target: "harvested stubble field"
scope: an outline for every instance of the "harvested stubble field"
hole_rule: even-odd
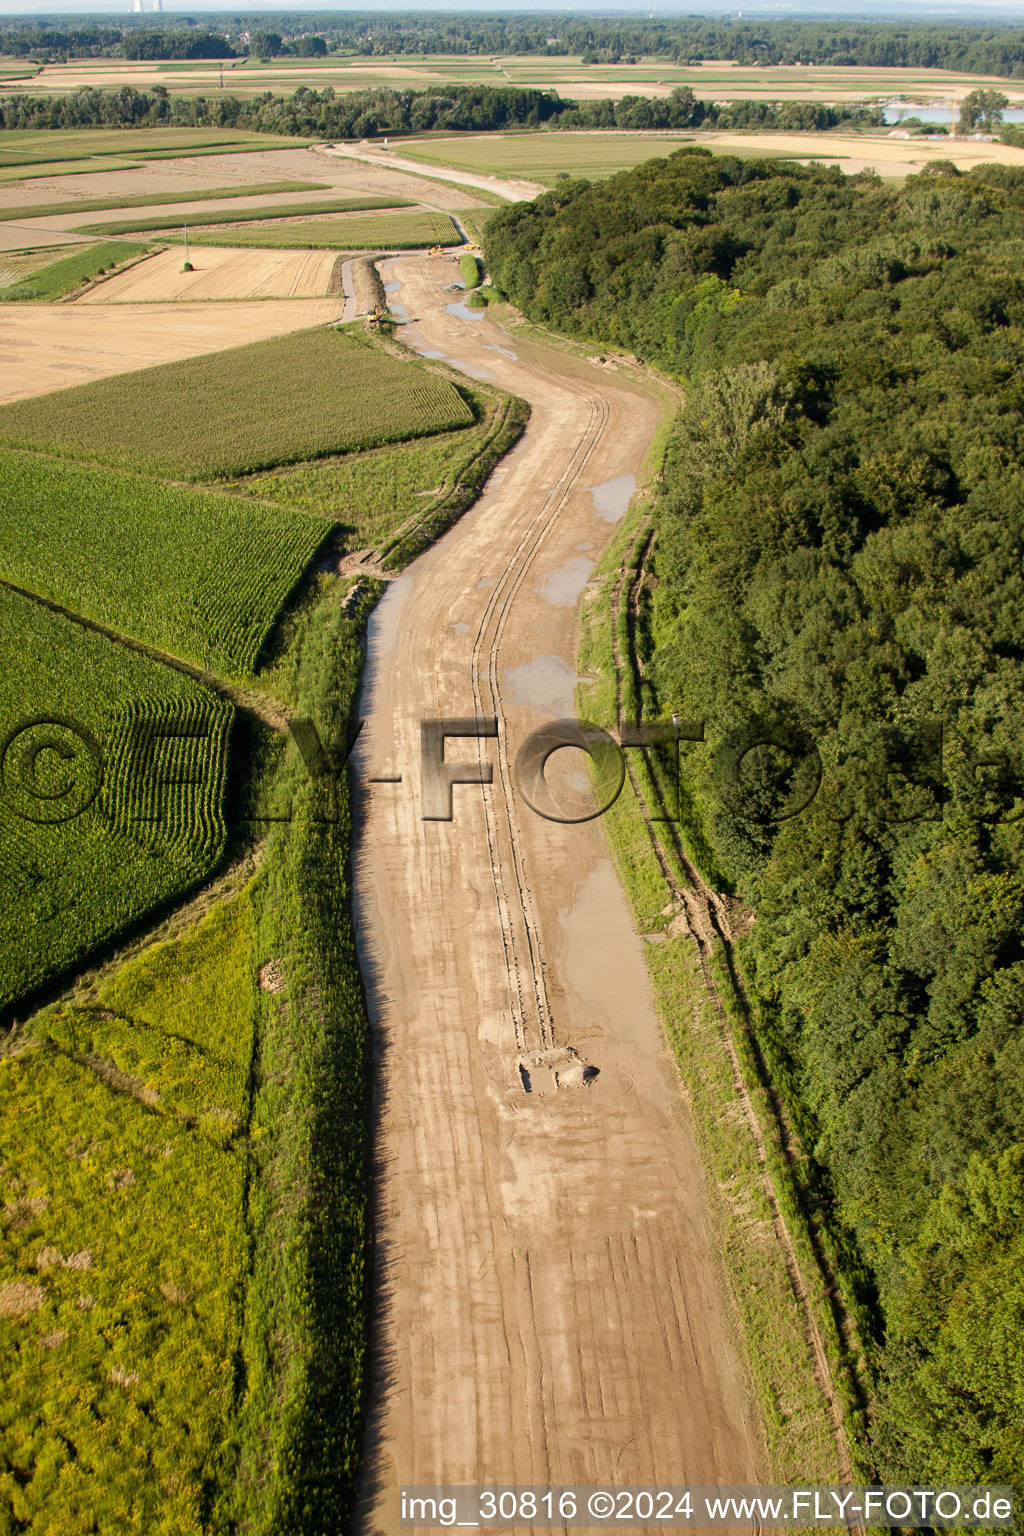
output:
[[[227,225],[218,233],[202,232],[195,236],[195,245],[222,245],[268,247],[331,248],[339,251],[420,249],[436,244],[452,246],[462,243],[462,238],[449,215],[419,208],[408,212],[365,217],[353,214],[347,218],[286,224],[271,222],[263,226],[252,228]]]
[[[0,655],[3,659],[0,711],[4,793],[0,800],[0,866],[5,896],[0,912],[0,1009],[8,1006],[206,875],[221,855],[225,833],[221,807],[232,708],[197,683],[0,585]],[[184,793],[169,795],[158,820],[137,821],[130,812],[158,776],[182,768],[172,739],[156,735],[153,755],[146,759],[139,746],[148,724],[162,719],[188,723],[190,751],[201,758],[202,768]],[[27,727],[27,722],[41,718],[54,724]]]
[[[185,249],[180,245],[158,253],[93,287],[80,301],[86,304],[269,298],[302,298],[328,295],[337,256],[334,251],[285,250],[235,250],[228,248],[211,248],[188,252],[194,271],[184,271]]]
[[[4,1511],[22,1528],[60,1533],[141,1528],[158,1536],[195,1536],[208,1525],[211,1467],[219,1466],[224,1489],[232,1459],[225,1429],[236,1409],[233,1358],[240,1344],[248,1239],[245,1222],[246,1155],[230,1141],[230,1127],[246,1118],[245,1094],[256,1006],[251,903],[246,891],[223,905],[182,940],[157,946],[123,968],[84,1009],[44,1015],[33,1026],[34,1047],[0,1061],[0,1096],[19,1133],[6,1144],[0,1187],[6,1221],[4,1262],[0,1275],[0,1366],[5,1384],[5,1410],[0,1435]],[[186,1040],[198,1078],[215,1094],[208,1110],[198,1117],[184,1109],[192,1086],[177,1074]],[[131,1021],[131,1042],[114,1039],[117,1020]]]
[[[301,513],[284,514],[255,504],[242,508],[234,499],[176,486],[168,486],[116,471],[0,450],[4,514],[0,530],[0,577],[116,631],[198,665],[231,675],[252,672],[279,610],[324,539],[324,524]]]
[[[100,234],[114,236],[132,233],[180,229],[185,221],[190,229],[211,225],[232,226],[245,223],[318,216],[324,214],[407,208],[413,205],[403,198],[366,196],[287,205],[274,205],[234,211],[219,210],[186,215],[164,215],[106,223],[77,226],[74,233],[90,235]]]
[[[202,358],[119,376],[62,393],[9,405],[0,412],[0,443],[182,479],[233,478],[263,468],[404,440],[472,424],[472,411],[451,383],[418,361],[396,359],[357,334],[324,327]]]

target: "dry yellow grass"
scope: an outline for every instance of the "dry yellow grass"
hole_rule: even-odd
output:
[[[19,1320],[39,1310],[43,1303],[45,1293],[41,1285],[22,1281],[0,1282],[0,1318]]]

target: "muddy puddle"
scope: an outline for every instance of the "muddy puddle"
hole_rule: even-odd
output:
[[[622,475],[591,489],[590,493],[593,501],[596,514],[604,521],[616,524],[624,516],[637,489],[636,477],[632,475]]]
[[[579,890],[571,910],[560,918],[567,944],[562,968],[566,981],[579,998],[590,1022],[605,1026],[616,1039],[652,1054],[658,1054],[658,1043],[648,1030],[636,1029],[637,999],[645,997],[650,983],[639,943],[623,943],[624,924],[629,921],[624,912],[624,898],[611,862],[605,858],[598,863]]]
[[[569,561],[558,570],[550,573],[542,578],[538,585],[538,591],[551,605],[559,607],[573,607],[583,592],[595,563],[581,556]]]
[[[479,320],[483,318],[483,311],[471,309],[465,302],[460,301],[446,304],[446,312],[468,321]]]
[[[505,669],[504,680],[508,702],[531,707],[550,718],[562,719],[574,716],[576,674],[559,656],[539,656],[514,668]]]

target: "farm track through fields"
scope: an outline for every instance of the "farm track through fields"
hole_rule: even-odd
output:
[[[356,768],[356,912],[377,1057],[376,1204],[378,1317],[362,1530],[397,1532],[399,1485],[474,1482],[755,1483],[767,1469],[707,1219],[703,1179],[675,1066],[655,1013],[644,958],[598,820],[569,826],[541,819],[519,796],[513,768],[521,742],[540,723],[574,714],[577,598],[612,528],[589,492],[640,468],[658,423],[658,403],[622,376],[448,310],[446,264],[404,257],[383,268],[408,343],[529,400],[531,423],[474,508],[389,587],[373,617]],[[494,769],[490,786],[455,785],[452,821],[421,820],[419,776],[421,720],[498,716],[498,741],[448,740],[445,761]]]

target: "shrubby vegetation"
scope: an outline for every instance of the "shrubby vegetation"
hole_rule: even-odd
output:
[[[870,176],[718,158],[686,149],[599,184],[567,183],[533,203],[500,210],[488,223],[485,252],[494,284],[534,318],[637,353],[686,381],[687,403],[671,445],[659,505],[647,675],[661,713],[706,721],[707,748],[686,748],[687,777],[703,808],[716,859],[758,916],[740,947],[758,1043],[809,1153],[799,1169],[806,1214],[841,1258],[844,1287],[869,1337],[870,1454],[887,1480],[1020,1481],[1024,1393],[1015,1338],[1024,1317],[1018,1218],[1024,1196],[1024,988],[1022,839],[1024,784],[1024,402],[1019,373],[1024,297],[1016,254],[1024,231],[1024,172],[990,165],[965,176],[943,164],[895,189]]]

